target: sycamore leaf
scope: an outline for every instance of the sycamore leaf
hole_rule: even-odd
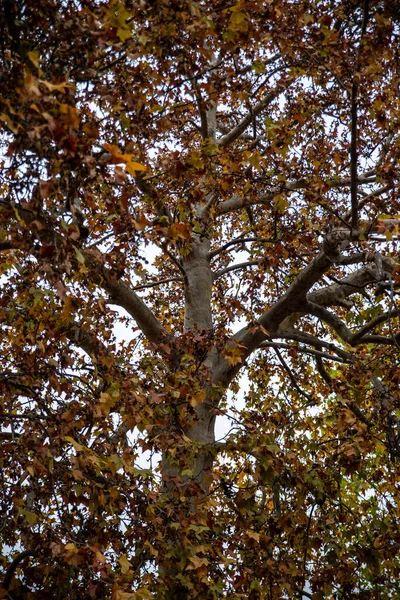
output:
[[[126,171],[132,175],[135,175],[137,171],[143,171],[147,170],[147,167],[141,164],[134,161],[133,160],[134,155],[121,153],[117,145],[110,144],[104,144],[103,147],[105,149],[110,153],[112,157],[111,164],[117,164],[124,163],[126,166]]]
[[[189,558],[189,560],[191,564],[186,567],[186,570],[193,570],[201,568],[209,565],[209,561],[208,559],[204,557],[193,556]]]
[[[19,129],[19,126],[12,121],[9,116],[4,113],[1,113],[0,116],[0,120],[4,122],[7,126],[13,133],[17,134]]]
[[[29,58],[32,64],[37,68],[39,68],[39,56],[38,52],[34,51],[31,51],[27,53],[27,55]]]
[[[37,97],[41,97],[41,93],[39,89],[38,84],[39,83],[37,79],[35,79],[31,72],[28,71],[25,76],[24,79],[24,85],[26,92],[27,90],[28,95],[33,95]]]
[[[121,42],[125,42],[128,39],[132,37],[132,34],[130,30],[125,28],[120,28],[117,30],[117,34]]]
[[[85,259],[83,255],[80,250],[76,247],[74,247],[75,252],[76,256],[77,259],[79,263],[83,264],[85,263]]]
[[[66,436],[65,435],[64,440],[71,443],[76,451],[78,452],[86,450],[87,448],[83,445],[79,443],[71,437],[70,436]]]
[[[71,542],[72,543],[68,543],[64,546],[64,550],[71,552],[77,552],[78,550],[75,545]]]
[[[121,567],[121,570],[122,574],[126,574],[129,570],[132,565],[127,558],[126,554],[124,553],[118,560],[119,563]]]
[[[138,163],[131,160],[128,162],[126,162],[126,171],[130,174],[134,176],[135,176],[137,171],[143,171],[147,170],[147,167],[139,163]],[[132,155],[123,155],[126,157],[130,157]]]

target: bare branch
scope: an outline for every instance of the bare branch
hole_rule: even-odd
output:
[[[389,320],[393,317],[400,315],[400,309],[388,311],[372,319],[358,330],[354,335],[353,340],[354,343],[357,343],[359,339],[363,338],[366,334],[373,330],[376,326]]]
[[[358,91],[358,84],[353,80],[351,95],[351,133],[350,156],[351,187],[350,189],[351,197],[351,226],[354,231],[358,224],[358,199],[357,164],[358,159],[357,144],[357,127],[358,105],[357,97]]]
[[[261,238],[255,237],[240,237],[235,239],[228,242],[222,246],[216,249],[212,250],[209,254],[209,259],[213,258],[230,247],[234,245],[238,245],[252,242],[261,243],[273,243],[274,240],[270,239]]]
[[[317,350],[313,350],[309,348],[305,348],[296,346],[282,342],[265,341],[260,344],[259,348],[278,348],[288,350],[294,350],[297,352],[309,354],[320,358],[324,358],[335,362],[346,363],[350,361],[348,359],[342,358],[323,352]]]
[[[274,200],[276,195],[280,194],[284,191],[291,192],[309,188],[312,182],[307,179],[300,179],[300,180],[289,182],[282,186],[277,186],[266,193],[257,195],[250,198],[242,198],[236,193],[229,199],[223,202],[217,206],[216,211],[218,216],[226,214],[235,210],[242,209],[254,205],[267,204]],[[347,187],[351,185],[351,178],[339,178],[331,179],[325,182],[329,188],[334,189],[343,187]],[[372,183],[376,180],[375,170],[369,170],[362,174],[357,176],[357,180],[358,184],[367,184]]]
[[[280,362],[284,369],[288,374],[291,382],[293,386],[298,392],[298,393],[304,397],[308,400],[309,405],[315,405],[316,403],[315,399],[310,395],[306,392],[300,388],[292,371],[289,366],[284,359],[278,348],[273,348]]]
[[[163,279],[155,282],[149,283],[148,284],[138,285],[132,288],[135,291],[155,287],[162,285],[166,283],[175,282],[182,282],[182,278],[172,277],[170,278]]]
[[[310,345],[316,348],[325,348],[333,352],[338,356],[342,358],[344,362],[351,362],[353,358],[351,353],[345,351],[331,342],[328,342],[324,340],[321,340],[315,336],[307,333],[298,331],[292,328],[289,332],[283,332],[270,337],[276,338],[285,339],[291,340]]]
[[[345,299],[355,293],[360,292],[369,284],[380,281],[381,277],[378,268],[376,264],[368,264],[351,274],[336,283],[320,289],[308,294],[307,299],[311,302],[323,306],[341,305]],[[393,268],[395,263],[389,259],[384,259],[382,264],[384,271],[383,276],[391,274]]]
[[[162,326],[154,314],[132,289],[122,282],[109,278],[103,284],[105,289],[109,292],[112,301],[126,310],[135,321],[148,340],[153,343],[158,344],[172,337],[170,333]]]
[[[292,79],[289,78],[279,85],[276,89],[265,96],[260,102],[256,104],[241,122],[228,133],[219,138],[216,142],[217,145],[224,148],[240,137],[241,135],[253,121],[254,117],[258,115],[267,107],[284,91],[292,84]]]
[[[229,272],[230,272],[243,269],[252,266],[258,265],[262,262],[263,258],[258,260],[248,261],[234,265],[231,265],[218,271],[214,274],[213,279],[214,281],[223,275]]]

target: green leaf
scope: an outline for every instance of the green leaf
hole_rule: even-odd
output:
[[[81,252],[77,247],[74,247],[75,252],[76,256],[77,259],[80,264],[85,264],[85,258],[83,254]]]

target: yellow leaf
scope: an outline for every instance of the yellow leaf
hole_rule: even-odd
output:
[[[132,161],[126,163],[126,171],[132,175],[135,176],[136,172],[139,171],[145,171],[147,168],[143,165],[139,163]]]
[[[38,83],[37,81],[29,71],[28,71],[24,78],[24,86],[29,95],[35,95],[38,97],[42,96],[38,87]]]
[[[118,146],[111,144],[104,144],[103,148],[110,152],[112,159],[111,163],[114,164],[125,163],[127,172],[134,176],[137,171],[146,171],[147,167],[139,163],[133,161],[132,159],[134,155],[132,154],[124,154],[120,152]]]
[[[44,80],[41,80],[41,83],[50,91],[58,91],[65,94],[66,92],[66,88],[70,88],[74,86],[71,83],[63,82],[56,84],[54,84]]]
[[[192,564],[187,567],[186,570],[193,570],[198,569],[202,567],[210,565],[209,564],[209,562],[207,558],[202,558],[197,556],[193,556],[189,559]]]
[[[77,109],[73,106],[63,103],[64,104],[60,104],[60,112],[62,116],[62,119],[64,123],[75,128],[79,126],[79,122],[80,122],[78,114]]]
[[[16,124],[11,120],[9,116],[4,113],[1,113],[0,116],[0,120],[4,122],[11,131],[16,134],[17,133],[19,128],[17,124]]]
[[[24,514],[26,520],[28,524],[32,525],[36,524],[38,520],[37,515],[33,512],[27,510],[23,510]]]
[[[39,68],[39,56],[38,52],[35,51],[31,51],[27,53],[27,55],[32,63],[35,67]]]
[[[122,574],[126,574],[129,570],[129,569],[132,565],[131,564],[127,558],[126,554],[123,554],[118,560],[119,563],[121,567],[121,570]]]
[[[121,42],[125,42],[128,39],[132,37],[131,31],[130,31],[127,29],[123,28],[119,28],[117,31],[117,34]]]
[[[199,404],[203,402],[204,402],[206,395],[204,391],[205,390],[201,390],[195,394],[191,396],[189,401],[192,407],[193,406],[194,407]]]
[[[79,551],[73,543],[69,543],[64,546],[64,550],[69,551],[75,552],[75,553]]]
[[[82,451],[86,449],[85,446],[84,446],[77,442],[71,437],[70,436],[66,436],[65,435],[64,440],[71,443],[76,451]]]

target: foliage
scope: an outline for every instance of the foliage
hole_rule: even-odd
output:
[[[400,271],[397,255],[400,136],[399,10],[391,0],[255,0],[239,2],[175,0],[4,0],[1,10],[1,114],[3,163],[0,177],[1,367],[0,382],[2,598],[161,599],[395,598],[399,593],[399,476],[400,434],[398,290]],[[224,415],[232,427],[223,439],[215,439],[215,426]]]

